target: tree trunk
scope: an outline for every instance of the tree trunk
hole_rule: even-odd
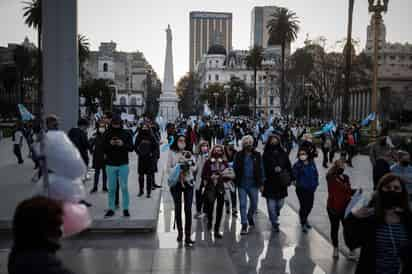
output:
[[[284,116],[285,114],[285,45],[286,47],[285,42],[282,42],[281,49],[281,80],[280,99],[281,115]]]
[[[42,61],[41,42],[41,35],[42,37],[41,25],[39,25],[38,28],[38,76],[37,98],[36,107],[37,105],[36,112],[36,116],[41,119],[42,108],[43,104],[42,87]]]

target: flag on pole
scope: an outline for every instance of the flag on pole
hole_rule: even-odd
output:
[[[21,116],[21,119],[24,121],[29,121],[34,119],[35,118],[34,115],[31,114],[22,104],[18,104],[18,108]]]

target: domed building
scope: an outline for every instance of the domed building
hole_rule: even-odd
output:
[[[241,80],[250,88],[254,88],[254,73],[252,69],[247,67],[247,62],[248,50],[233,50],[227,51],[223,45],[215,44],[210,47],[197,66],[195,72],[197,72],[201,80],[201,89],[207,88],[209,84],[217,83],[223,86],[231,81],[233,77]],[[264,60],[262,63],[262,69],[257,72],[257,113],[267,117],[280,115],[280,106],[278,94],[278,83],[277,78],[279,74],[275,68],[280,59],[280,51],[275,48],[268,48],[264,50]],[[251,110],[253,107],[253,101],[250,101],[249,103]]]

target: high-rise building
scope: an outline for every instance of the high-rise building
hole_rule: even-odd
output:
[[[232,13],[204,12],[190,12],[190,34],[189,57],[190,61],[189,68],[193,72],[204,54],[206,54],[210,46],[217,44],[224,46],[228,52],[232,49]]]
[[[267,27],[268,22],[272,19],[272,15],[281,7],[273,6],[263,6],[261,7],[255,7],[252,9],[251,20],[251,47],[258,46],[265,48],[269,47],[268,43],[269,37],[269,33]],[[287,45],[287,48],[290,49],[290,45]]]

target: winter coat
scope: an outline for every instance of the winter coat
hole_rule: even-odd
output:
[[[327,208],[333,210],[339,214],[343,214],[346,208],[350,201],[353,194],[354,194],[355,190],[351,188],[350,182],[348,176],[344,174],[342,179],[341,176],[334,174],[328,174],[326,177],[328,189],[328,193]]]
[[[61,261],[56,255],[56,252],[58,248],[57,245],[50,244],[40,248],[33,248],[21,250],[17,250],[13,248],[9,256],[8,261],[8,274],[13,274],[75,274],[65,267]]]
[[[266,148],[263,154],[263,164],[265,172],[266,179],[264,183],[264,188],[263,195],[265,198],[276,199],[282,199],[288,196],[287,186],[282,186],[279,181],[279,177],[280,173],[275,172],[275,167],[280,167],[282,171],[280,172],[286,172],[290,175],[292,180],[292,167],[287,153],[279,146],[273,150],[267,149]]]
[[[156,172],[157,168],[157,160],[159,159],[160,155],[159,145],[154,135],[150,134],[151,135],[145,136],[138,135],[134,146],[134,150],[138,156],[138,174],[152,174]]]
[[[127,165],[129,162],[129,152],[133,152],[133,144],[132,135],[127,131],[123,129],[119,128],[111,128],[104,134],[104,150],[106,162],[106,165],[115,166]],[[115,138],[123,140],[123,146],[114,146],[110,144],[110,141]]]
[[[79,151],[82,158],[86,165],[87,167],[89,163],[89,157],[88,153],[90,149],[90,146],[88,140],[87,133],[82,130],[79,128],[72,128],[68,133],[69,138]]]
[[[376,274],[376,230],[379,224],[380,224],[375,215],[366,218],[360,219],[351,214],[344,220],[344,230],[345,242],[350,249],[361,248],[360,256],[355,274]],[[403,247],[400,255],[405,263],[407,269],[402,272],[402,274],[410,274],[411,266],[412,254],[410,249],[412,241],[412,215],[410,212],[402,215],[401,218],[402,222],[405,226],[408,233],[409,243]]]
[[[263,184],[264,178],[264,174],[262,174],[263,169],[261,156],[259,152],[253,151],[251,155],[253,162],[254,180],[257,188],[260,188]],[[236,153],[234,161],[234,170],[236,175],[235,182],[236,186],[241,186],[243,175],[244,163],[245,153],[243,150]]]
[[[293,169],[293,176],[296,180],[296,186],[297,188],[301,188],[310,191],[315,192],[317,188],[319,183],[318,178],[319,177],[317,169],[315,164],[314,161],[310,161],[306,166],[303,162],[304,161],[299,160],[294,164]]]
[[[213,157],[212,159],[208,159],[205,163],[202,172],[202,179],[206,184],[206,191],[214,191],[222,193],[224,192],[224,178],[220,176],[216,183],[211,179],[211,176],[216,173],[222,173],[228,166],[227,162],[223,161],[218,165],[215,159]]]
[[[104,143],[104,135],[99,133],[96,133],[95,137],[90,140],[90,147],[92,152],[93,158],[93,166],[91,166],[95,169],[100,169],[105,167]]]

